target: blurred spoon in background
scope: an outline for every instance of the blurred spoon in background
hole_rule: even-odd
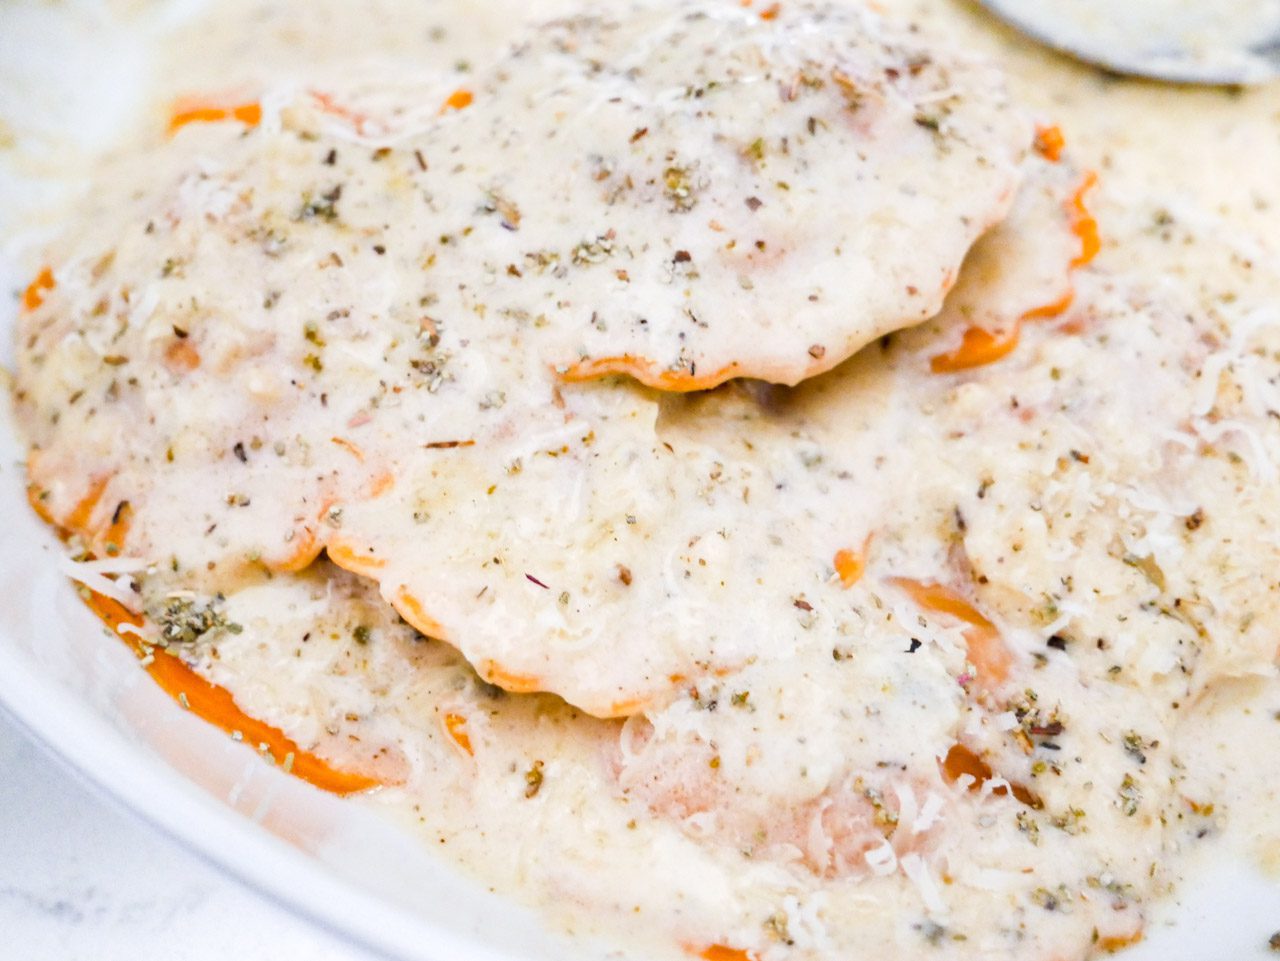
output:
[[[1280,77],[1280,0],[977,0],[991,13],[1038,41],[1088,63],[1116,72],[1179,83],[1206,84],[1254,84]]]

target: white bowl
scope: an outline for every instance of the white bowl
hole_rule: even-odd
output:
[[[59,544],[25,504],[22,448],[5,413],[0,419],[0,672],[0,707],[82,774],[181,842],[319,926],[394,958],[437,961],[572,961],[619,956],[616,947],[568,940],[547,930],[533,913],[493,894],[430,853],[423,840],[368,807],[325,794],[269,766],[253,752],[180,708],[154,685],[123,643],[107,636],[58,570]],[[107,28],[78,37],[58,30],[49,4],[0,7],[0,117],[29,91],[42,90],[46,99],[29,104],[45,135],[75,141],[105,136],[127,114],[148,74],[141,38]],[[1260,878],[1243,859],[1225,860],[1208,868],[1166,913],[1178,921],[1152,924],[1147,941],[1125,956],[1130,961],[1267,959],[1266,939],[1280,924],[1280,884]],[[57,188],[34,173],[26,177],[0,166],[0,237],[23,206],[44,203]],[[31,263],[13,244],[0,253],[0,289],[16,289]],[[0,302],[0,355],[8,355],[15,307],[9,299]]]

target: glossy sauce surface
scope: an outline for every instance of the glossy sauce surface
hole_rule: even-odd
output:
[[[729,386],[708,395],[657,397],[612,384],[609,402],[646,411],[641,434],[696,453],[715,525],[746,532],[785,516],[752,573],[788,585],[757,611],[770,643],[665,683],[623,720],[596,720],[548,695],[505,694],[400,620],[353,556],[293,573],[237,581],[218,614],[240,632],[214,631],[183,652],[195,669],[233,692],[241,708],[338,765],[375,756],[396,786],[367,797],[495,885],[633,956],[784,959],[852,956],[1047,959],[1082,957],[1136,940],[1194,852],[1225,831],[1253,835],[1270,863],[1280,837],[1250,743],[1274,735],[1278,602],[1273,581],[1279,450],[1272,393],[1280,349],[1279,129],[1275,87],[1241,94],[1114,81],[1028,46],[963,5],[901,1],[884,5],[999,61],[1041,128],[1062,131],[1061,158],[1040,157],[1043,202],[1027,201],[973,253],[984,280],[962,285],[941,315],[794,389]],[[216,92],[232,115],[243,94],[281,83],[358,91],[375,102],[440,105],[533,16],[560,10],[388,3],[384,16],[357,16],[344,4],[226,6],[175,40],[170,79],[138,137],[155,143],[175,97]],[[770,477],[785,493],[762,507],[725,494],[722,478]],[[972,329],[1018,337],[988,363],[959,363]],[[1088,259],[1069,209],[1079,201],[1096,220],[1101,250]],[[644,583],[645,561],[609,558],[614,591]],[[228,139],[210,128],[198,150],[215,156]],[[533,517],[529,500],[494,529]],[[165,578],[137,576],[146,595]],[[1089,170],[1098,186],[1076,194]]]

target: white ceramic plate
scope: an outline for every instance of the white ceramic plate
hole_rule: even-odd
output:
[[[4,405],[0,432],[0,706],[86,777],[176,838],[262,892],[337,934],[394,958],[436,961],[578,961],[619,955],[606,946],[566,940],[546,930],[533,914],[493,895],[430,854],[420,839],[369,809],[325,794],[270,767],[251,751],[180,709],[153,684],[124,645],[106,636],[58,570],[59,544],[25,505],[22,451]],[[0,118],[28,117],[16,134],[55,147],[104,137],[127,112],[147,78],[144,37],[112,30],[106,21],[80,35],[60,29],[54,4],[9,0],[0,5]],[[1174,919],[1153,924],[1147,942],[1124,956],[1131,961],[1247,961],[1268,958],[1267,937],[1280,926],[1280,889],[1239,860],[1210,865],[1166,913]],[[19,212],[47,202],[68,179],[64,168],[55,179],[39,164],[25,168],[0,158],[0,237],[7,235]],[[33,266],[19,243],[0,247],[0,291],[18,290]],[[0,301],[0,355],[8,356],[15,302],[7,297]],[[165,17],[177,15],[177,4],[163,8]]]

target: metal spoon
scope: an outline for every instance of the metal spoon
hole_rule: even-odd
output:
[[[1256,84],[1280,77],[1280,0],[978,0],[985,8],[1025,34],[1078,59],[1115,72],[1180,83],[1207,84]]]

